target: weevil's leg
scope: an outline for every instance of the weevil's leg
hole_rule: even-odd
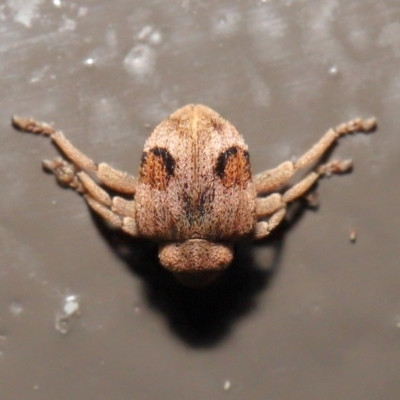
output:
[[[287,203],[297,199],[305,194],[312,186],[317,180],[323,176],[329,176],[333,174],[339,174],[347,172],[351,170],[353,166],[352,160],[333,160],[329,162],[318,167],[317,170],[312,172],[307,175],[299,182],[282,194],[282,202]]]
[[[254,176],[253,180],[254,182],[257,194],[266,193],[277,189],[290,179],[297,171],[312,164],[320,158],[338,138],[344,135],[357,132],[368,132],[373,130],[376,126],[377,122],[375,118],[364,120],[358,118],[351,121],[339,125],[335,128],[330,130],[309,150],[295,162],[285,162],[273,169],[265,171]]]
[[[140,236],[137,227],[136,223],[134,218],[128,217],[123,217],[117,214],[102,204],[98,202],[89,195],[84,195],[85,199],[92,210],[93,210],[99,215],[106,221],[114,226],[119,228],[128,234],[134,237]]]
[[[67,140],[62,132],[54,129],[53,127],[46,123],[37,121],[33,119],[13,116],[12,121],[13,126],[19,130],[30,133],[49,136],[59,149],[80,169],[94,172],[98,169],[96,165],[93,161],[78,150]]]
[[[319,166],[316,171],[311,172],[300,181],[282,194],[278,193],[274,193],[266,197],[256,197],[256,213],[258,220],[274,214],[282,209],[286,208],[287,204],[303,196],[313,185],[320,177],[330,175],[334,173],[342,173],[347,171],[352,168],[352,162],[349,160],[340,161],[334,160],[326,164]]]
[[[267,221],[261,221],[256,223],[255,230],[253,234],[253,239],[258,240],[264,238],[270,234],[273,229],[274,229],[280,224],[284,217],[286,213],[286,207],[284,207],[274,212]]]
[[[88,174],[84,172],[79,172],[77,175],[83,187],[84,197],[90,207],[93,210],[108,222],[113,225],[120,228],[124,231],[132,236],[139,236],[135,220],[136,208],[135,200],[126,200],[118,196],[112,197],[109,194],[96,184]]]
[[[133,176],[125,172],[120,171],[113,168],[105,163],[99,163],[96,174],[100,181],[107,187],[120,193],[129,194],[135,194],[137,185],[137,179]]]
[[[94,173],[102,184],[115,191],[127,194],[135,194],[137,182],[134,177],[126,173],[117,170],[104,163],[96,164],[89,158],[81,152],[67,140],[62,132],[56,130],[48,124],[43,122],[39,122],[33,119],[14,116],[11,121],[14,127],[22,131],[49,136],[55,144],[61,151],[72,163],[76,167],[76,171],[81,170]],[[50,164],[53,162],[46,162],[45,167],[54,172],[61,183],[66,184],[60,177],[63,173],[56,174],[56,167]],[[71,173],[66,165],[65,174]],[[59,163],[58,170],[61,171],[61,163]],[[54,160],[55,164],[56,162],[59,158]]]
[[[285,204],[282,199],[282,195],[279,193],[274,193],[266,197],[261,198],[257,197],[256,200],[256,213],[257,219],[261,219],[272,215],[281,209],[285,207]]]
[[[275,168],[257,174],[253,177],[253,181],[255,185],[256,193],[259,195],[264,193],[271,192],[279,188],[286,182],[294,175],[295,171],[294,163],[290,161],[287,161],[282,163]]]
[[[83,193],[83,187],[80,181],[77,176],[77,168],[72,164],[60,157],[56,157],[52,160],[44,160],[42,164],[45,170],[52,172],[56,177],[58,181],[61,185],[70,187],[79,193]]]

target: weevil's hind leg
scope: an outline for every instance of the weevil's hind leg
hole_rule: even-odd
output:
[[[261,221],[257,223],[254,233],[254,239],[258,239],[266,237],[272,230],[278,226],[284,217],[289,203],[303,196],[314,184],[320,177],[333,174],[334,173],[342,173],[348,171],[352,166],[352,162],[349,160],[342,161],[334,160],[330,162],[322,165],[307,175],[300,181],[282,194],[278,193],[274,193],[266,197],[260,197],[256,198],[256,211],[257,219],[260,219],[268,217],[268,221]]]
[[[257,222],[254,233],[254,239],[260,239],[266,237],[273,229],[279,225],[285,215],[288,203],[289,203],[305,195],[320,177],[333,174],[346,172],[352,168],[352,162],[349,160],[341,161],[335,160],[320,166],[314,171],[308,174],[296,184],[283,193],[273,193],[266,197],[256,197],[256,213],[258,221],[266,217],[269,220]],[[363,132],[367,132],[373,130],[376,126],[376,119],[372,118],[367,120],[356,119],[347,123],[342,124],[333,129],[329,130],[315,145],[295,162],[284,162],[276,168],[259,174],[254,177],[254,181],[257,194],[260,194],[273,191],[281,187],[299,170],[312,164],[318,160],[326,151],[340,136],[358,131]]]
[[[281,164],[274,169],[265,171],[254,176],[253,180],[254,182],[257,194],[267,193],[277,189],[287,182],[297,171],[314,163],[329,149],[338,138],[344,135],[357,132],[368,132],[374,130],[377,122],[375,118],[364,120],[358,118],[348,122],[339,125],[334,129],[330,129],[313,147],[300,157],[297,161],[293,162],[288,161]]]
[[[37,121],[33,119],[14,116],[11,121],[14,127],[21,131],[49,136],[55,144],[67,158],[71,163],[56,157],[53,161],[46,161],[43,166],[55,174],[60,183],[68,185],[78,191],[80,191],[74,187],[76,179],[71,176],[73,169],[75,173],[80,170],[90,172],[94,174],[104,186],[121,193],[128,194],[135,194],[137,183],[136,178],[126,173],[117,170],[104,163],[97,164],[81,152],[67,140],[62,132],[56,130],[47,123]],[[69,175],[71,184],[63,179]]]

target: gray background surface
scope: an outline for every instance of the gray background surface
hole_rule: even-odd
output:
[[[124,1],[7,0],[0,3],[0,116],[1,132],[0,165],[0,400],[55,399],[400,399],[400,285],[399,206],[400,10],[399,0],[171,1],[140,0]],[[239,246],[234,266],[218,285],[202,292],[180,288],[158,267],[155,248],[143,241],[130,241],[110,230],[91,215],[81,197],[60,187],[40,169],[40,161],[57,154],[47,139],[16,133],[9,125],[10,116],[18,113],[54,123],[83,151],[97,161],[105,161],[122,170],[137,172],[143,144],[151,129],[176,108],[192,102],[207,104],[233,123],[244,136],[250,148],[254,173],[269,168],[305,152],[329,127],[357,116],[378,116],[380,129],[372,135],[357,135],[343,139],[333,153],[338,158],[352,157],[356,165],[353,174],[322,181],[318,188],[321,204],[318,212],[302,211],[292,224],[263,244]],[[76,296],[81,313],[61,321],[68,296]],[[357,228],[357,242],[351,245],[348,232]]]

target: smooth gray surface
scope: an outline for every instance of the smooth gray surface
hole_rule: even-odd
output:
[[[0,155],[0,400],[41,399],[306,399],[398,399],[400,395],[400,285],[399,206],[400,5],[398,1],[317,0],[253,1],[81,1],[8,0],[0,3],[0,118],[2,137]],[[215,288],[195,292],[178,287],[157,266],[154,248],[142,241],[129,242],[94,220],[80,196],[56,186],[53,177],[43,174],[39,161],[57,154],[47,139],[17,133],[8,125],[11,114],[25,115],[55,123],[86,155],[136,174],[144,141],[153,127],[175,109],[191,102],[207,104],[229,119],[247,139],[255,173],[301,154],[331,126],[356,116],[378,116],[380,129],[374,134],[346,137],[334,151],[335,157],[355,159],[354,173],[322,181],[318,188],[322,207],[316,212],[305,211],[291,228],[274,237],[273,245],[240,246],[232,271]],[[54,327],[68,295],[77,295],[82,315],[71,318],[65,335]],[[351,245],[348,232],[357,228],[357,242]]]

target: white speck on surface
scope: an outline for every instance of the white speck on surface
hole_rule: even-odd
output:
[[[337,65],[332,65],[329,69],[329,74],[333,76],[337,76],[339,73],[339,69]]]
[[[55,320],[55,329],[62,334],[66,334],[70,332],[72,325],[76,318],[80,316],[80,304],[77,295],[69,295],[65,297],[62,312],[57,312]]]
[[[149,40],[149,42],[154,45],[161,43],[162,39],[162,35],[159,31],[155,31],[150,35]]]
[[[133,76],[137,78],[143,78],[153,73],[155,66],[156,58],[156,54],[154,50],[147,45],[143,44],[138,44],[132,48],[126,56],[124,60],[124,66],[126,71]]]
[[[38,6],[44,2],[44,0],[7,0],[7,4],[11,11],[14,17],[15,21],[29,28],[32,26],[32,20],[39,17]]]
[[[84,65],[87,66],[93,66],[95,64],[95,60],[93,58],[89,57],[84,60]]]
[[[84,61],[84,66],[89,67],[91,67],[95,65],[104,65],[105,62],[110,59],[111,55],[111,51],[108,51],[108,48],[104,46],[100,47],[98,47],[91,51]]]
[[[100,66],[104,65],[115,57],[117,53],[118,41],[117,35],[115,30],[111,28],[108,28],[105,33],[105,44],[98,46],[94,48],[88,53],[84,62],[84,65],[90,67],[94,65]]]
[[[53,0],[53,5],[56,7],[60,8],[62,4],[60,0]]]
[[[229,391],[231,388],[231,381],[227,380],[224,383],[223,389],[226,391]]]
[[[63,309],[64,312],[67,316],[78,315],[80,310],[80,305],[77,296],[73,295],[70,295],[66,297]]]

